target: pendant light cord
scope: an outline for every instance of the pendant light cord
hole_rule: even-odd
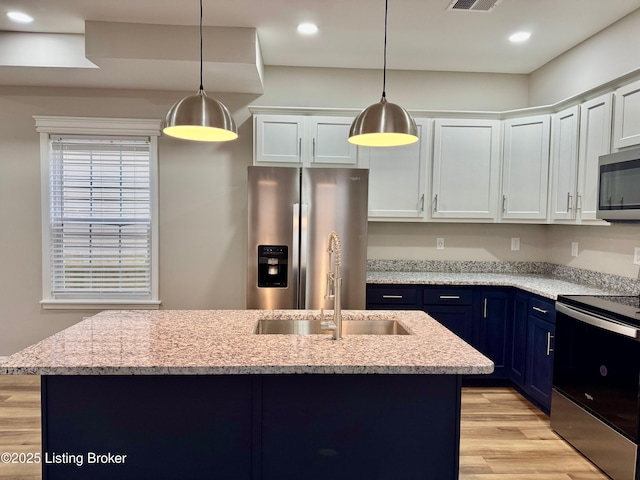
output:
[[[200,31],[200,85],[199,90],[204,92],[203,83],[203,0],[200,0],[200,27],[199,25]]]
[[[386,98],[386,77],[387,55],[387,26],[388,20],[387,22],[388,12],[388,0],[385,0],[385,9],[384,32],[384,50],[383,73],[383,85],[382,98]]]

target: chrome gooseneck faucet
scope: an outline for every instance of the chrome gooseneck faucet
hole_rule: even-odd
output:
[[[333,339],[338,340],[342,338],[341,292],[342,280],[340,273],[341,261],[341,252],[340,239],[336,232],[329,233],[329,244],[327,250],[329,254],[329,270],[327,274],[327,281],[324,299],[333,299],[334,303],[334,309],[333,322],[322,322],[322,329],[333,330]],[[335,262],[332,256],[335,252]]]

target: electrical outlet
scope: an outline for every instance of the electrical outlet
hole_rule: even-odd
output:
[[[520,238],[518,237],[515,237],[511,238],[511,250],[514,251],[519,251],[520,249]]]
[[[439,251],[440,250],[444,249],[444,238],[438,237],[436,240],[436,247]]]
[[[578,242],[572,242],[571,245],[571,256],[573,257],[577,257],[578,255]]]
[[[640,247],[635,247],[634,252],[634,256],[633,263],[637,265],[640,265]]]

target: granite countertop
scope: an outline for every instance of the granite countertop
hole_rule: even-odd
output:
[[[609,295],[617,293],[613,290],[584,285],[546,275],[507,273],[482,273],[426,272],[377,271],[367,273],[367,283],[376,284],[410,284],[433,285],[480,286],[490,286],[513,287],[551,299],[556,300],[559,295]]]
[[[320,318],[319,311],[279,310],[275,311],[255,310],[157,310],[153,311],[105,311],[89,318],[9,357],[0,364],[0,374],[81,375],[159,375],[294,374],[490,374],[494,363],[422,311],[344,311],[344,318],[365,321],[378,318],[397,319],[412,335],[383,336],[379,335],[350,335],[339,341],[333,341],[330,335],[257,335],[252,331],[260,318]]]

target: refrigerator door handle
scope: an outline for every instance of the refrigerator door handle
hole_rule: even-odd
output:
[[[292,250],[291,260],[292,264],[292,279],[291,284],[293,291],[293,300],[295,303],[294,308],[299,308],[299,282],[300,274],[299,276],[300,242],[299,230],[300,220],[300,204],[296,202],[293,206],[293,212],[292,223],[293,227]]]
[[[299,223],[300,221],[299,236],[299,289],[298,296],[299,300],[298,305],[298,309],[306,309],[306,280],[308,261],[308,204],[300,203]]]

